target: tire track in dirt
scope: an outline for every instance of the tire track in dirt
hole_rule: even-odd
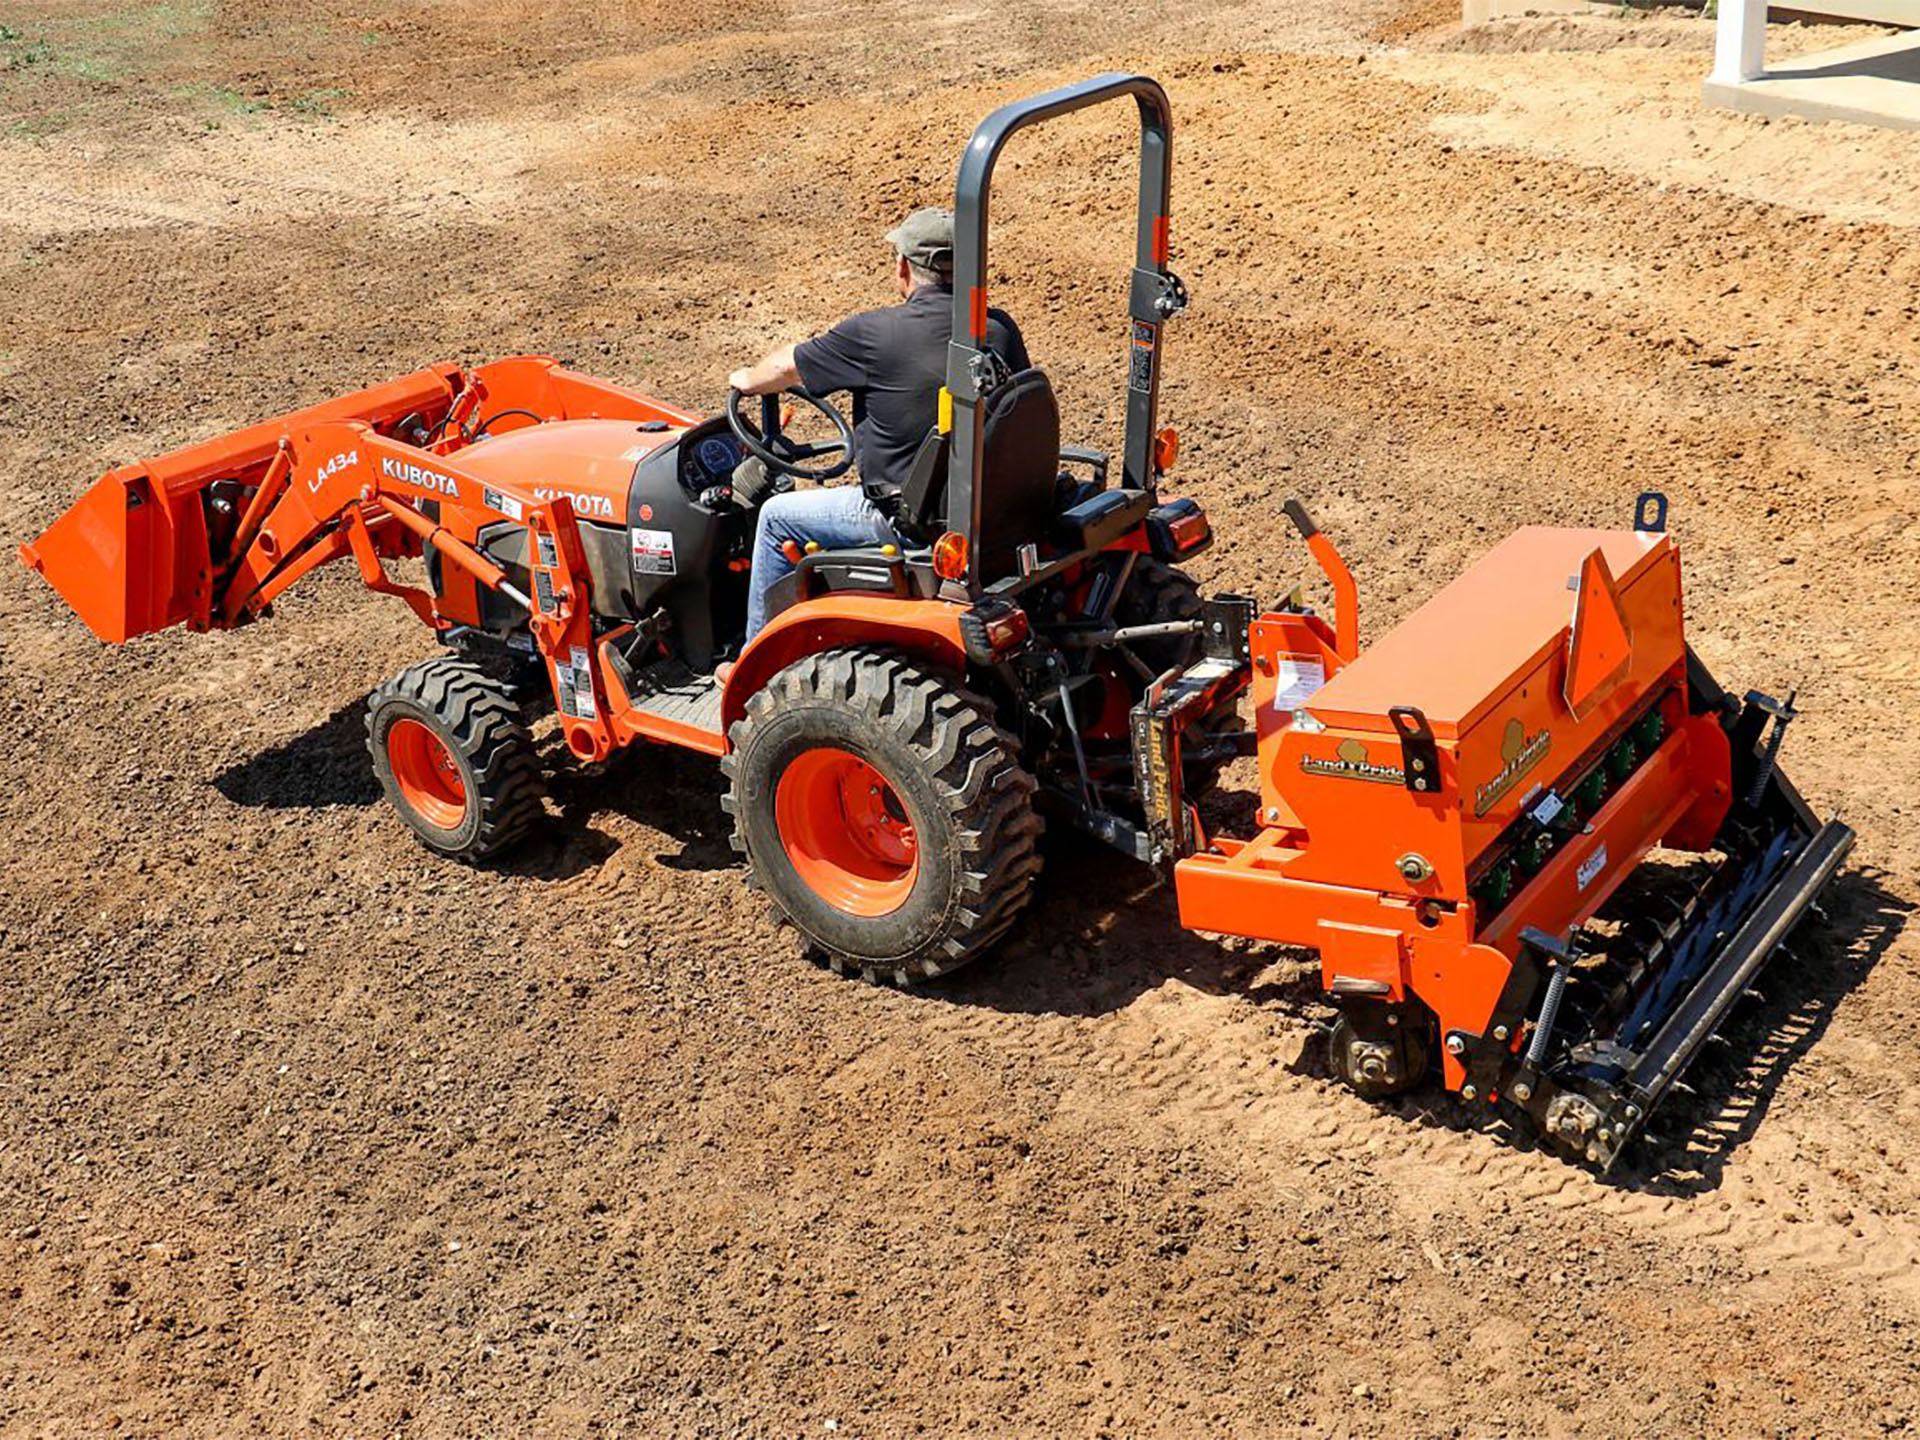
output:
[[[1772,1118],[1751,1138],[1740,1133],[1741,1108],[1753,1102],[1737,1082],[1698,1108],[1678,1098],[1654,1130],[1671,1138],[1637,1147],[1610,1180],[1537,1147],[1506,1120],[1471,1112],[1438,1092],[1416,1093],[1387,1108],[1369,1104],[1332,1082],[1297,1073],[1302,1054],[1315,1071],[1323,1039],[1299,1008],[1273,1010],[1238,996],[1204,993],[1168,979],[1112,1013],[1080,1018],[1011,1016],[983,1006],[941,1011],[927,1041],[959,1040],[977,1060],[1036,1067],[1062,1091],[1062,1105],[1089,1119],[1122,1110],[1154,1122],[1173,1142],[1206,1144],[1216,1163],[1252,1173],[1284,1193],[1310,1192],[1324,1167],[1368,1173],[1418,1223],[1485,1213],[1503,1206],[1605,1224],[1634,1239],[1655,1241],[1676,1254],[1711,1244],[1759,1275],[1775,1268],[1868,1281],[1920,1313],[1920,1219],[1907,1212],[1868,1212],[1860,1195],[1809,1162],[1796,1117]],[[1776,1048],[1793,1049],[1795,1020],[1770,1030],[1745,1072],[1772,1087]],[[1852,1123],[1837,1150],[1872,1151]]]

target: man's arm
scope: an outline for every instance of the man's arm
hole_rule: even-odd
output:
[[[795,346],[790,344],[771,351],[755,365],[735,370],[728,378],[729,387],[750,395],[762,395],[779,392],[799,385],[800,378],[795,359]]]

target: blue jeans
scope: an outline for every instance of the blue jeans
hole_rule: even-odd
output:
[[[766,624],[766,598],[772,586],[796,568],[780,547],[790,540],[803,548],[810,540],[826,550],[866,547],[899,543],[897,532],[858,484],[789,492],[771,497],[759,509],[751,572],[746,638],[750,642]]]

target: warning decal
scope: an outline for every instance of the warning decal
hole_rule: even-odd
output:
[[[674,537],[671,531],[635,527],[631,531],[632,561],[635,574],[676,575]]]
[[[1147,393],[1153,388],[1157,335],[1156,326],[1135,320],[1132,326],[1128,387],[1131,392]]]
[[[1273,704],[1275,709],[1282,712],[1290,712],[1303,706],[1326,682],[1325,664],[1317,657],[1281,654],[1276,656],[1276,691]]]
[[[572,687],[576,712],[581,719],[594,720],[597,715],[588,650],[581,646],[571,646]]]
[[[1606,845],[1603,841],[1590,856],[1581,862],[1576,871],[1577,887],[1583,892],[1605,868],[1608,858]]]
[[[557,696],[562,713],[568,716],[591,720],[598,718],[588,649],[572,645],[568,662],[555,662],[558,682]]]
[[[516,521],[523,520],[523,506],[519,500],[490,488],[483,488],[482,496],[484,505]]]

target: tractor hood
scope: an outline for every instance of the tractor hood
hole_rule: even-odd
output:
[[[591,419],[534,424],[492,435],[460,451],[457,462],[462,473],[531,490],[538,500],[565,494],[579,519],[624,525],[629,491],[636,465],[655,450],[676,442],[684,430],[661,427],[660,422]]]

